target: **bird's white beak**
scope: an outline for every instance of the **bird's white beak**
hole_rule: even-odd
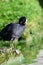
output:
[[[27,23],[27,18],[26,20],[26,25]]]

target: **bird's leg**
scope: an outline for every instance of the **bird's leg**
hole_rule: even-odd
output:
[[[13,47],[14,49],[13,41],[13,37],[10,41],[10,47]]]
[[[18,40],[16,37],[14,43],[15,44],[15,48],[17,48]]]
[[[15,46],[13,44],[13,39],[14,41],[13,37],[10,41],[10,46],[12,49],[13,54],[14,52],[18,55],[19,54],[19,50],[16,49],[16,47],[18,43],[17,39],[16,38],[14,42]],[[14,49],[14,47],[15,47],[15,48]]]
[[[15,51],[17,56],[20,52],[19,51],[19,50],[16,49],[17,47],[18,42],[18,38],[15,38],[14,45],[15,43]]]

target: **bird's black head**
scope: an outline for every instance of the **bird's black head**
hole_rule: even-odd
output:
[[[25,25],[26,19],[26,17],[21,17],[19,20],[19,24],[24,25]]]

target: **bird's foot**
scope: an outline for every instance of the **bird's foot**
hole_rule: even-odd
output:
[[[20,51],[14,48],[12,48],[13,54],[15,52],[18,56],[20,53]]]

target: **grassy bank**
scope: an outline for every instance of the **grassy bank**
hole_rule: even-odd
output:
[[[9,23],[12,22],[17,22],[21,16],[26,16],[27,20],[26,24],[26,28],[22,36],[22,37],[18,43],[16,47],[21,53],[19,54],[22,54],[24,59],[23,62],[21,59],[21,64],[22,62],[26,63],[30,63],[34,61],[32,60],[37,57],[36,56],[40,48],[42,47],[43,43],[43,16],[42,18],[43,14],[42,16],[42,10],[40,6],[39,5],[39,4],[37,0],[17,0],[19,1],[13,0],[4,0],[0,1],[0,32],[1,30],[1,29]],[[2,40],[0,40],[0,48],[4,48],[3,47],[5,48],[6,46],[9,51],[8,55],[8,59],[11,59],[9,58],[13,59],[12,58],[12,57],[16,58],[15,54],[12,54],[12,50],[10,50],[10,45],[8,41],[5,41],[5,42]],[[1,53],[0,56],[0,64],[7,60],[6,55],[5,54],[7,53]],[[16,63],[18,63],[20,59],[19,58],[18,56],[17,59],[18,57],[18,61],[14,60],[16,61]],[[15,63],[15,62],[13,62],[13,64],[17,65]],[[8,62],[8,65],[10,64]],[[10,65],[12,65],[12,63],[11,63]],[[4,65],[6,65],[5,63]],[[15,42],[14,43],[15,45]],[[12,59],[11,61],[12,62]]]

